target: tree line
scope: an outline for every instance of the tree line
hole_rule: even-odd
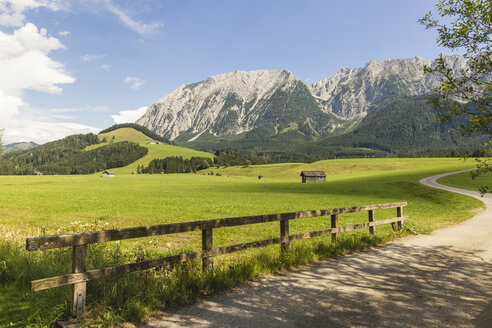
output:
[[[206,169],[213,165],[213,161],[209,158],[201,157],[193,157],[189,159],[183,159],[183,157],[179,157],[168,157],[161,159],[153,159],[147,167],[141,166],[139,165],[137,168],[137,173],[147,173],[151,174],[162,173],[188,173],[195,172],[202,169]]]
[[[248,154],[243,154],[229,150],[224,151],[216,150],[215,153],[214,163],[217,166],[236,166],[245,165],[243,166],[253,165],[268,164],[273,162],[267,157]]]

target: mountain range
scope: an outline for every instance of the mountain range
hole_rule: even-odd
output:
[[[202,149],[223,149],[250,150],[269,153],[281,150],[287,152],[294,145],[317,152],[316,148],[320,146],[362,148],[347,140],[357,128],[367,129],[378,110],[385,107],[385,115],[377,115],[378,126],[391,126],[397,130],[412,130],[419,135],[437,131],[430,144],[423,138],[395,132],[389,133],[396,143],[389,143],[372,138],[370,147],[363,148],[388,152],[411,152],[417,148],[421,152],[432,152],[443,147],[448,149],[474,147],[480,143],[480,138],[465,138],[452,131],[452,125],[447,127],[434,122],[435,114],[422,98],[427,96],[440,85],[439,77],[431,75],[424,75],[422,66],[435,64],[419,57],[405,59],[392,59],[384,61],[371,60],[364,67],[355,69],[343,68],[332,77],[313,83],[307,83],[297,78],[287,70],[273,70],[237,71],[210,77],[200,82],[185,84],[151,105],[137,123],[180,145]],[[393,119],[391,109],[386,108],[400,99],[400,116],[403,115],[406,126],[387,124]],[[457,73],[466,68],[468,63],[458,55],[445,58]],[[434,126],[429,131],[425,132],[424,126]],[[407,108],[401,112],[403,102]],[[331,139],[344,142],[334,143]],[[423,122],[422,115],[427,118]]]
[[[35,147],[39,145],[33,142],[17,142],[19,143],[14,143],[8,144],[3,146],[3,154],[9,153],[9,152],[17,150],[27,150]]]

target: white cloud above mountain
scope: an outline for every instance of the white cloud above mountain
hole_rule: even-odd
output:
[[[142,36],[148,37],[156,33],[164,25],[159,22],[148,23],[144,23],[134,19],[124,10],[117,6],[111,1],[107,0],[108,1],[104,1],[107,10],[111,13],[118,17],[121,23],[137,33]]]
[[[146,83],[146,81],[137,77],[125,77],[127,78],[123,81],[126,83],[129,83],[132,90],[137,90]]]
[[[144,106],[134,110],[127,110],[121,111],[117,114],[112,116],[113,119],[116,124],[129,123],[133,123],[135,122],[141,117],[145,114],[148,107]]]

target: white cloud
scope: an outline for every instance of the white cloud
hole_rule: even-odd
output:
[[[70,113],[79,111],[79,109],[71,108],[53,108],[48,111],[51,113]]]
[[[65,72],[63,64],[53,61],[48,55],[52,50],[63,49],[64,47],[57,38],[48,37],[45,29],[39,30],[34,24],[28,23],[11,34],[7,34],[0,31],[0,73],[0,90],[9,95],[19,95],[23,89],[29,89],[51,93],[61,93],[62,89],[55,84],[64,83],[72,83],[76,80]]]
[[[16,96],[7,95],[0,90],[0,127],[5,129],[3,137],[4,144],[25,141],[33,141],[37,143],[43,143],[65,137],[65,136],[77,133],[98,133],[99,129],[81,124],[66,122],[58,122],[52,118],[65,119],[72,119],[65,115],[59,115],[59,113],[68,113],[77,111],[77,109],[71,109],[57,108],[49,110],[47,114],[42,114],[46,111],[35,110],[27,104],[23,102],[21,98]]]
[[[53,118],[57,119],[66,120],[74,120],[78,118],[77,116],[70,115],[54,114],[49,115]]]
[[[46,117],[35,117],[23,115],[22,120],[15,120],[5,130],[3,138],[5,144],[16,142],[29,141],[33,141],[39,144],[63,138],[69,135],[81,133],[98,133],[99,129],[81,124],[68,122],[59,122]]]
[[[65,37],[70,35],[71,33],[68,31],[61,31],[57,33],[61,36],[64,36]]]
[[[97,106],[91,107],[91,110],[95,112],[104,112],[109,111],[109,108],[110,107],[102,105],[104,106]]]
[[[114,5],[111,1],[107,0],[106,3],[106,9],[110,12],[118,17],[122,23],[132,30],[136,32],[142,36],[149,36],[157,32],[157,30],[163,26],[163,24],[156,22],[148,24],[140,22],[135,20],[127,13],[118,7]]]
[[[100,66],[101,68],[102,69],[106,71],[109,71],[111,67],[111,66],[107,64],[104,64]]]
[[[103,58],[106,56],[104,55],[94,55],[86,54],[82,56],[82,60],[83,62],[87,62]]]
[[[8,123],[13,120],[19,115],[19,111],[20,107],[24,105],[23,100],[19,97],[10,95],[6,95],[5,93],[0,90],[0,123],[0,129],[8,126],[4,122]]]
[[[66,48],[59,40],[53,37],[49,36],[46,29],[39,29],[32,23],[24,23],[24,11],[42,6],[57,10],[58,1],[24,0],[0,0],[0,25],[11,27],[19,27],[11,33],[0,31],[0,127],[5,129],[3,139],[5,143],[24,141],[34,141],[38,143],[42,143],[76,133],[98,132],[98,129],[81,124],[66,122],[59,122],[54,119],[69,119],[74,118],[64,114],[75,110],[69,109],[36,110],[23,100],[23,92],[28,89],[55,94],[59,94],[63,91],[59,84],[72,83],[76,80],[70,74],[66,72],[63,64],[48,57],[52,51]]]
[[[147,82],[137,77],[125,77],[127,78],[123,81],[126,83],[130,83],[130,88],[133,90],[137,90],[143,85]]]
[[[15,27],[20,26],[23,24],[25,17],[23,13],[25,10],[32,9],[42,6],[38,1],[32,0],[0,0],[0,25],[11,27]]]
[[[133,123],[136,121],[145,114],[148,107],[144,106],[134,110],[127,110],[121,111],[117,114],[111,116],[116,124],[129,123]]]
[[[70,108],[54,108],[48,110],[50,118],[51,117],[52,118],[66,120],[74,120],[78,118],[77,116],[73,115],[68,115],[66,114],[74,113],[79,111],[78,109]]]
[[[10,27],[18,27],[22,25],[25,19],[24,12],[28,10],[37,8],[42,7],[46,7],[52,10],[58,10],[62,8],[64,4],[64,0],[0,0],[0,25]]]

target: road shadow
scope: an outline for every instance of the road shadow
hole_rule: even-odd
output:
[[[196,305],[179,309],[160,318],[152,318],[144,327],[394,327],[477,327],[492,328],[492,260],[484,257],[482,251],[461,251],[448,246],[428,247],[403,245],[395,243],[322,262],[281,275],[272,277],[248,287],[200,301]]]

